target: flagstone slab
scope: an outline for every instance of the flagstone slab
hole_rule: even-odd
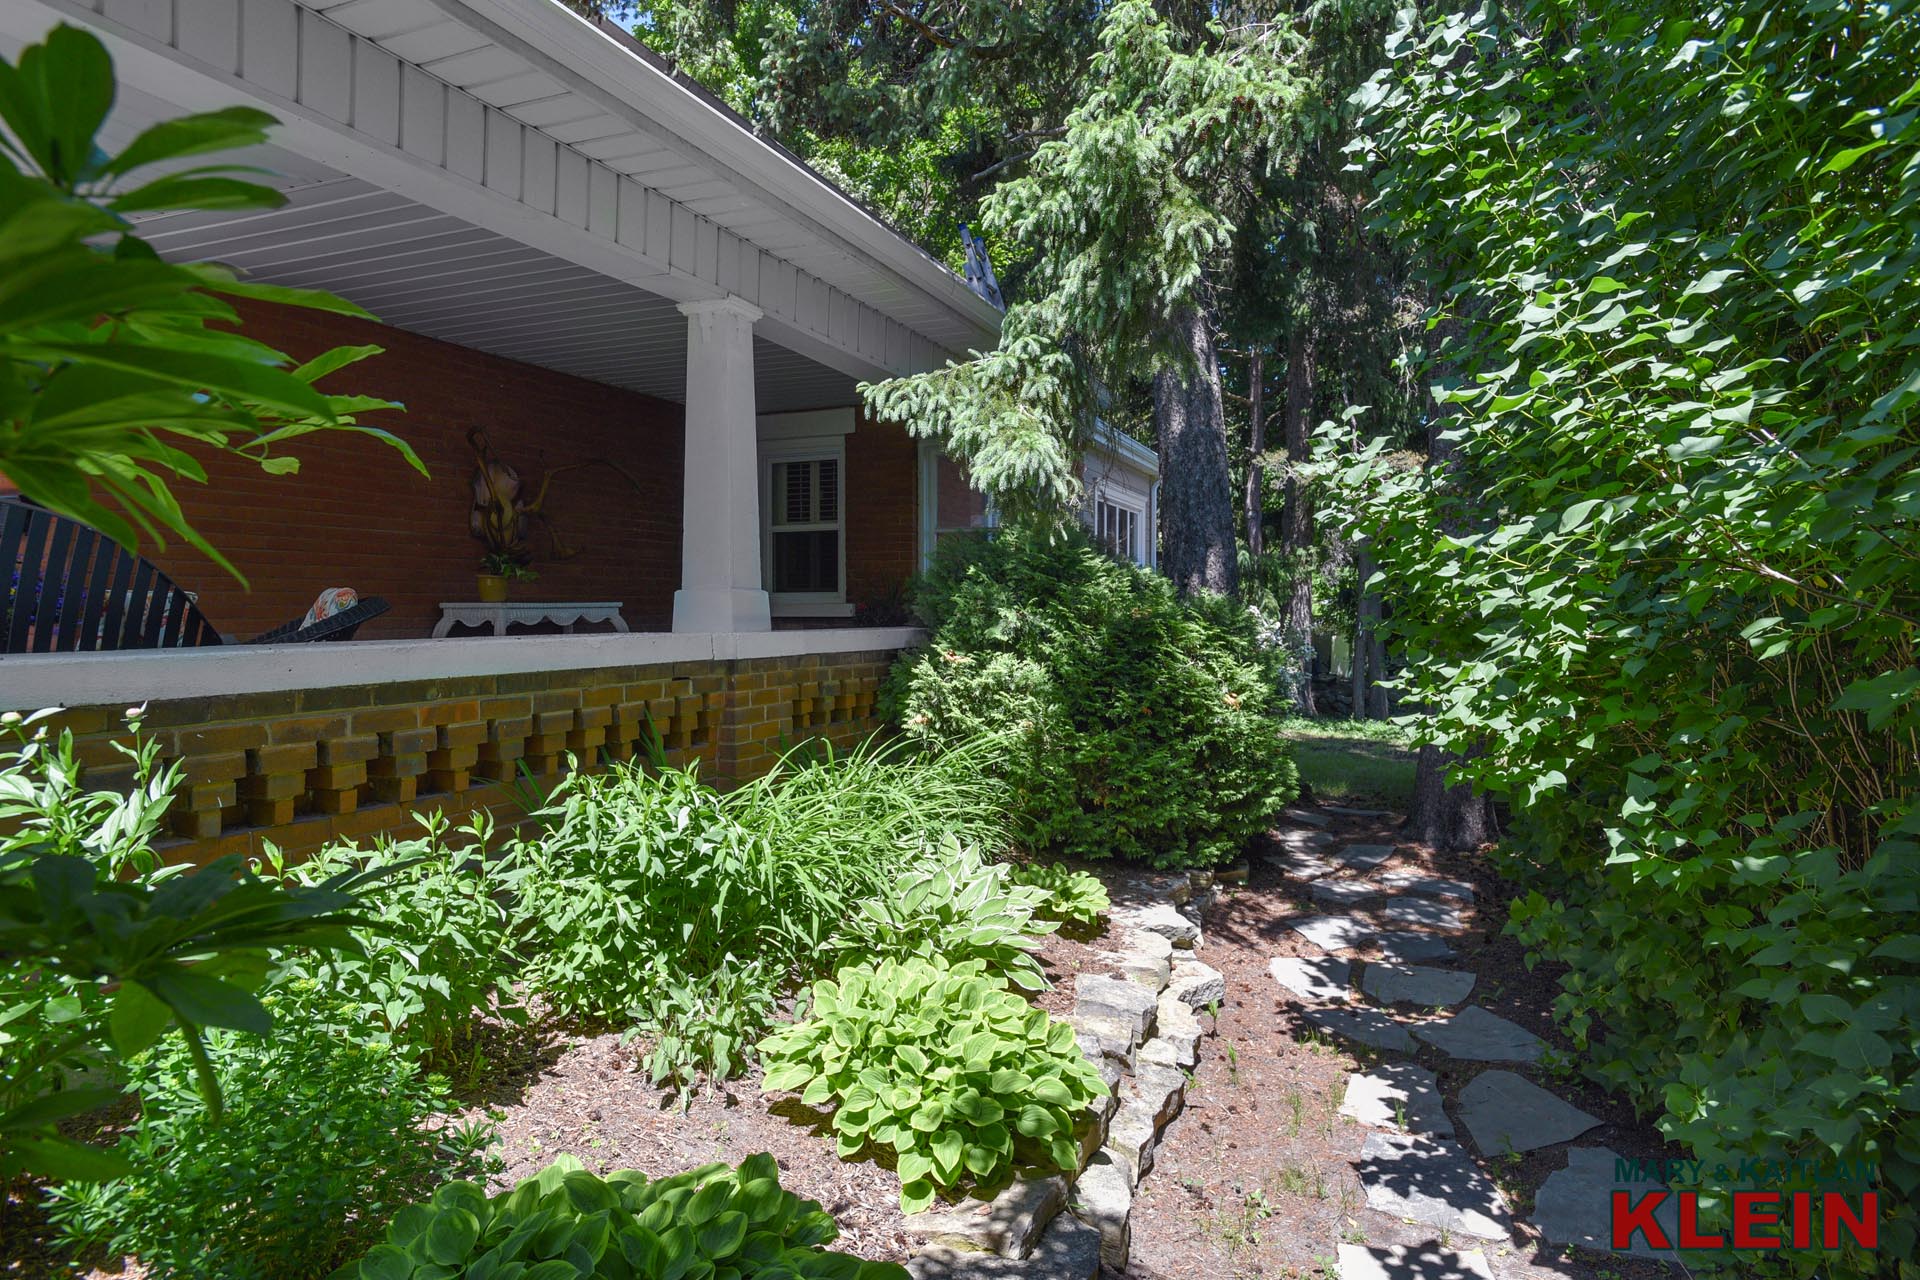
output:
[[[1454,954],[1446,940],[1430,934],[1411,931],[1390,931],[1375,934],[1372,944],[1387,960],[1398,962],[1413,962],[1449,958]]]
[[[1286,829],[1272,832],[1273,838],[1293,849],[1309,851],[1319,849],[1335,843],[1336,837],[1328,831],[1317,829]]]
[[[1301,880],[1314,880],[1331,874],[1339,869],[1335,864],[1306,851],[1289,849],[1265,855],[1266,861],[1288,877]]]
[[[1458,908],[1444,901],[1418,896],[1405,896],[1389,899],[1381,909],[1382,917],[1397,924],[1422,926],[1455,930],[1465,928],[1465,922]]]
[[[1442,1020],[1418,1025],[1413,1034],[1455,1058],[1471,1061],[1507,1061],[1530,1062],[1537,1061],[1546,1047],[1545,1042],[1519,1026],[1478,1006],[1467,1006]]]
[[[1333,853],[1334,859],[1347,867],[1357,870],[1370,870],[1384,863],[1395,854],[1395,846],[1384,844],[1358,843],[1345,845]]]
[[[1342,950],[1364,946],[1376,935],[1373,926],[1364,920],[1349,915],[1314,915],[1290,921],[1290,927],[1304,939],[1325,950]]]
[[[1329,804],[1322,807],[1326,813],[1353,818],[1379,818],[1392,816],[1392,811],[1384,809],[1356,807]]]
[[[1464,1148],[1455,1142],[1421,1135],[1376,1133],[1367,1137],[1355,1168],[1366,1191],[1369,1208],[1448,1231],[1490,1239],[1507,1239],[1511,1230],[1511,1216],[1497,1187],[1483,1174]]]
[[[1568,1150],[1566,1167],[1547,1176],[1536,1192],[1532,1220],[1547,1241],[1557,1245],[1577,1245],[1598,1251],[1627,1253],[1632,1256],[1677,1261],[1672,1250],[1657,1250],[1647,1243],[1644,1233],[1636,1232],[1627,1250],[1614,1250],[1611,1246],[1611,1193],[1623,1189],[1637,1196],[1667,1189],[1661,1183],[1616,1181],[1617,1153],[1603,1147],[1581,1147]],[[1668,1240],[1677,1238],[1677,1202],[1669,1196],[1652,1214]]]
[[[1308,1022],[1322,1030],[1383,1050],[1411,1053],[1415,1047],[1405,1024],[1377,1010],[1344,1008],[1311,1009],[1303,1015]]]
[[[1412,1062],[1381,1062],[1365,1072],[1350,1074],[1340,1113],[1372,1127],[1447,1137],[1454,1135],[1454,1125],[1446,1114],[1435,1074]]]
[[[1362,980],[1362,988],[1368,995],[1385,1004],[1408,1003],[1433,1009],[1467,999],[1476,982],[1476,975],[1470,972],[1391,962],[1375,962],[1367,965]]]
[[[1479,1250],[1455,1251],[1432,1243],[1418,1246],[1369,1246],[1346,1244],[1338,1246],[1336,1269],[1339,1280],[1495,1280],[1485,1253]]]
[[[1326,828],[1331,820],[1323,814],[1297,808],[1289,808],[1282,811],[1282,816],[1293,822],[1316,828]]]
[[[1479,1151],[1490,1156],[1529,1151],[1574,1139],[1602,1122],[1514,1072],[1490,1069],[1479,1074],[1463,1088],[1458,1098],[1462,1121]]]
[[[1303,1000],[1313,1002],[1343,1002],[1351,999],[1351,967],[1348,962],[1333,958],[1278,957],[1271,960],[1269,966],[1270,975],[1281,985]]]
[[[1475,901],[1475,890],[1471,884],[1461,880],[1426,875],[1416,871],[1397,869],[1381,873],[1377,881],[1384,889],[1432,897],[1449,898],[1467,902]]]
[[[1320,880],[1310,886],[1309,895],[1316,901],[1338,906],[1350,906],[1369,898],[1378,896],[1381,891],[1376,887],[1362,881],[1350,880]]]

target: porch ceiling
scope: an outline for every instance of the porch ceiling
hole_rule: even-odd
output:
[[[761,309],[769,409],[846,401],[853,380],[924,370],[994,339],[999,316],[958,278],[619,32],[582,21],[551,0],[8,0],[0,5],[0,37],[17,46],[62,19],[91,25],[107,40],[122,73],[124,121],[243,102],[261,105],[284,121],[267,164],[287,175],[293,207],[253,218],[182,216],[150,227],[165,252],[226,258],[267,278],[330,286],[404,327],[661,395],[678,373],[678,352],[654,349],[674,303],[736,295]]]

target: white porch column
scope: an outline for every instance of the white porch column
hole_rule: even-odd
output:
[[[770,631],[769,599],[762,578],[759,481],[752,326],[764,313],[737,297],[683,303],[678,309],[688,317],[687,389],[685,403],[682,582],[674,597],[673,630],[677,632]]]

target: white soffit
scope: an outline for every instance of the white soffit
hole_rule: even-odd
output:
[[[287,121],[277,140],[286,151],[368,186],[671,301],[738,293],[768,313],[759,330],[783,347],[856,378],[916,371],[993,340],[999,315],[952,273],[869,216],[804,166],[607,34],[548,0],[9,0],[0,7],[0,32],[34,40],[60,18],[88,23],[108,38],[126,82],[187,110],[252,99]]]

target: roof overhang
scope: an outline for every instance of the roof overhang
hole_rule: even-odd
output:
[[[916,373],[996,342],[1000,315],[953,273],[643,50],[548,0],[14,0],[0,7],[0,38],[34,41],[60,19],[90,26],[108,42],[125,85],[179,111],[251,103],[282,119],[275,146],[309,163],[305,181],[357,182],[455,222],[667,303],[737,295],[762,308],[759,336],[851,379]],[[274,225],[223,222],[236,246],[257,243]],[[224,259],[225,242],[184,221],[201,256]],[[367,304],[408,328],[407,317],[374,301]],[[284,253],[273,269],[298,273]],[[167,223],[150,227],[162,243]]]

